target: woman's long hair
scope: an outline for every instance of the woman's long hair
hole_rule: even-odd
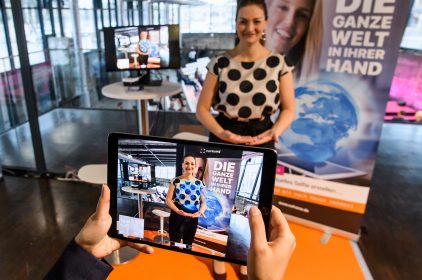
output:
[[[313,12],[309,25],[308,31],[297,46],[288,52],[288,57],[295,66],[295,70],[294,73],[297,84],[300,84],[308,80],[317,78],[320,69],[319,65],[320,61],[323,35],[323,17],[322,0],[315,0]]]

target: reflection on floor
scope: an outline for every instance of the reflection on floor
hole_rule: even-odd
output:
[[[107,163],[107,136],[110,132],[137,133],[137,118],[135,110],[96,110],[74,109],[56,109],[45,114],[40,117],[40,127],[46,163],[49,172],[63,174],[69,171],[77,169],[86,164]],[[0,135],[0,151],[2,164],[7,168],[16,167],[35,170],[35,164],[29,125],[28,123]],[[159,111],[161,112],[149,112],[151,135],[156,135],[170,137],[181,131],[188,130],[200,133],[206,132],[199,124],[194,115],[190,113],[170,112]]]

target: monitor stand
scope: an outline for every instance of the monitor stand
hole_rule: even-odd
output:
[[[138,90],[142,90],[144,86],[161,86],[162,84],[162,77],[158,70],[145,69],[141,69],[136,71],[131,71],[130,76],[122,79],[123,84],[124,86],[133,87],[137,87]]]

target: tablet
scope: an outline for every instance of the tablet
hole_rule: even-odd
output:
[[[251,206],[258,206],[261,210],[266,228],[268,229],[274,185],[277,157],[275,150],[255,147],[184,140],[116,133],[110,133],[108,140],[108,182],[111,192],[110,213],[112,217],[112,225],[109,232],[110,236],[129,241],[147,244],[162,248],[234,263],[245,264],[250,243],[250,232],[248,220],[248,212]]]

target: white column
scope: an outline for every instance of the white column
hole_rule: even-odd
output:
[[[80,26],[79,7],[79,0],[70,1],[70,5],[72,17],[72,30],[74,49],[76,66],[79,71],[80,75],[79,84],[80,82],[80,87],[82,91],[81,101],[83,106],[91,107],[90,93],[88,87],[88,83],[87,74],[85,60],[82,50]]]

